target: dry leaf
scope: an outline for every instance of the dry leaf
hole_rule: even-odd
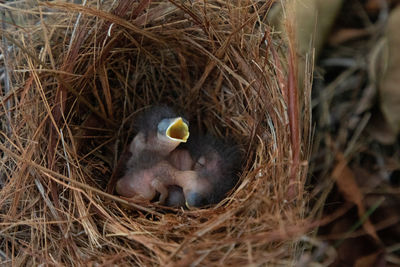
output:
[[[400,2],[399,0],[368,0],[365,5],[366,11],[370,13],[373,12],[378,12],[387,5],[391,6],[397,4],[399,4]]]
[[[299,84],[303,85],[306,65],[306,57],[314,51],[317,58],[324,44],[342,4],[344,0],[304,0],[302,1],[289,1],[289,6],[288,10],[293,10],[296,23],[294,35],[296,36],[297,42],[297,52],[301,55],[298,65]],[[280,5],[279,4],[274,7],[271,13],[269,21],[273,25],[277,27],[287,35],[286,29],[284,25],[285,21],[282,14]]]
[[[367,29],[346,28],[344,29],[340,29],[334,33],[330,36],[328,41],[330,45],[336,46],[348,41],[358,39],[362,37],[368,36],[370,33]]]
[[[377,251],[377,252],[370,254],[366,256],[361,257],[355,261],[354,267],[365,267],[376,266],[383,267],[386,265],[384,260],[382,251]]]
[[[362,202],[363,198],[362,192],[356,182],[354,172],[347,166],[347,162],[342,154],[337,154],[337,160],[338,162],[336,166],[333,171],[332,176],[335,180],[338,187],[340,191],[348,202],[354,203],[358,209],[359,219],[365,214],[365,208]],[[363,222],[363,227],[366,232],[377,241],[380,242],[379,238],[374,227],[368,218]]]
[[[400,36],[399,32],[400,18],[400,6],[391,12],[387,26],[386,32],[387,50],[387,68],[380,85],[380,99],[381,109],[387,121],[395,133],[398,134],[400,130],[400,86],[399,88],[400,80]]]
[[[293,1],[295,14],[297,23],[296,34],[298,41],[299,50],[303,56],[309,51],[311,41],[314,40],[313,44],[316,50],[316,56],[321,49],[324,42],[330,31],[330,29],[342,4],[343,0],[304,0],[302,1]],[[276,5],[272,11],[269,19],[272,24],[279,28],[285,29],[281,24],[283,22],[280,5]]]
[[[385,145],[389,145],[394,143],[395,141],[396,143],[396,135],[388,123],[384,118],[382,113],[378,111],[379,112],[374,112],[367,128],[368,132],[371,136],[372,138]]]

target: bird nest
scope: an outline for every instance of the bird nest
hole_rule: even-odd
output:
[[[6,63],[3,70],[1,124],[0,237],[0,257],[3,262],[30,266],[39,264],[60,265],[114,264],[121,265],[189,265],[290,264],[304,247],[300,245],[302,235],[307,231],[305,182],[309,142],[309,88],[297,90],[296,59],[292,36],[282,37],[267,24],[267,15],[273,1],[141,1],[121,0],[117,1],[83,1],[83,5],[64,2],[10,2],[4,5],[2,60]],[[107,189],[120,155],[134,134],[132,125],[138,112],[153,104],[164,104],[185,112],[192,126],[221,138],[231,137],[240,145],[245,158],[237,185],[222,202],[211,207],[193,210],[164,207],[155,203],[132,202],[114,195]]]

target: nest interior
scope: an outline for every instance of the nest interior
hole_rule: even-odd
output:
[[[85,1],[81,4],[62,2],[45,2],[37,5],[27,1],[7,3],[4,16],[13,22],[2,29],[7,50],[4,59],[11,83],[1,85],[6,88],[1,107],[1,147],[2,151],[0,205],[1,214],[0,249],[2,261],[19,265],[30,265],[39,263],[72,265],[133,263],[140,265],[188,264],[215,265],[262,264],[269,263],[288,265],[302,248],[299,237],[304,231],[306,199],[303,188],[307,170],[306,164],[301,164],[295,175],[291,172],[293,155],[287,102],[288,52],[288,44],[267,25],[267,15],[273,1],[120,1]],[[202,131],[208,131],[222,138],[229,136],[241,145],[245,157],[239,183],[224,201],[210,208],[191,211],[161,207],[156,204],[130,203],[107,192],[107,186],[122,150],[132,138],[135,115],[145,107],[160,103],[169,105],[187,114],[189,121]],[[300,161],[308,159],[308,105],[300,96],[300,106],[305,110],[301,115]],[[293,200],[288,198],[289,186],[295,184],[297,193]]]

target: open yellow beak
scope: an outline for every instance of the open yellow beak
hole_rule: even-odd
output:
[[[178,117],[170,124],[166,131],[166,133],[167,137],[173,140],[174,140],[185,143],[188,139],[189,135],[189,130],[188,126],[183,120],[181,117]]]

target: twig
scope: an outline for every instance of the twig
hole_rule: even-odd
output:
[[[63,148],[65,158],[67,167],[68,175],[69,178],[71,178],[71,173],[68,157],[66,151],[66,149],[64,139],[63,132],[61,128],[60,127],[60,132],[61,140]]]
[[[11,88],[10,83],[9,70],[8,51],[7,40],[5,36],[3,34],[2,39],[2,48],[3,52],[4,68],[4,95],[6,95],[10,92]],[[10,98],[6,100],[6,113],[8,118],[7,122],[7,133],[10,134],[11,132],[11,125],[10,127],[11,120],[11,113],[12,99]],[[2,31],[6,31],[5,15],[5,11],[3,8],[1,11],[2,29]]]

